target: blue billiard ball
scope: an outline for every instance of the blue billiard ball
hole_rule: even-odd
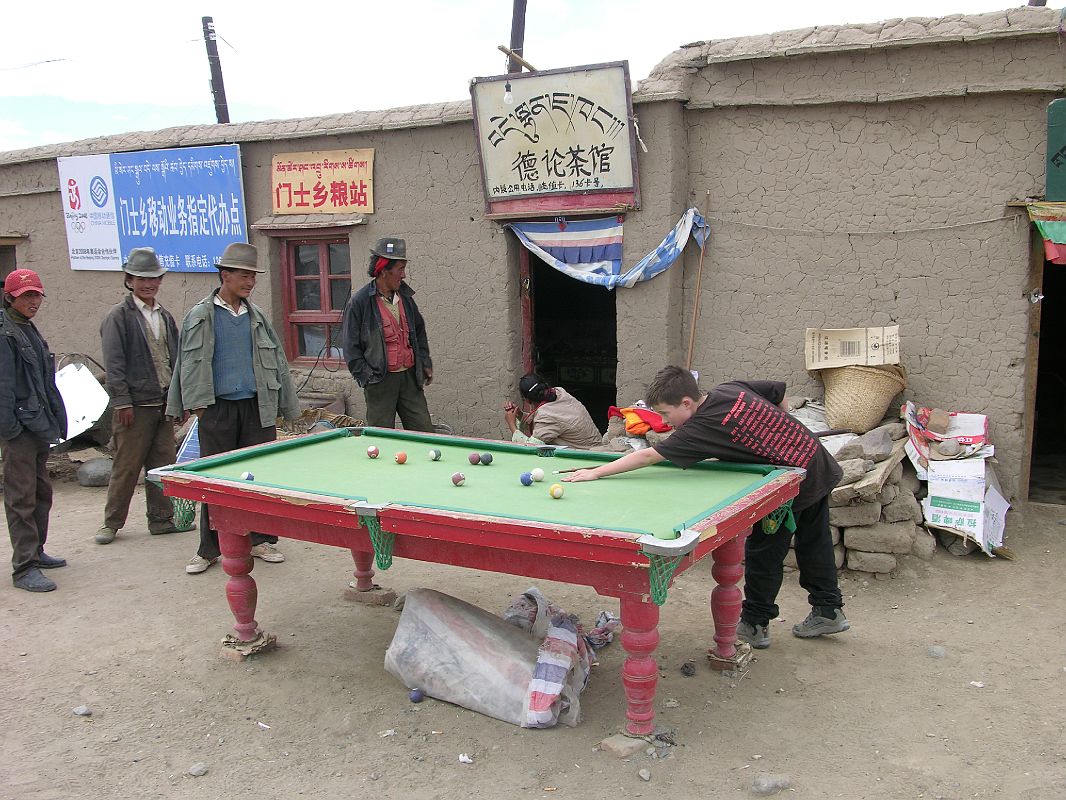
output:
[[[409,694],[409,698],[412,703],[419,703],[423,701],[424,697],[424,693],[420,688],[415,688],[410,690]]]
[[[249,481],[254,480],[254,474],[250,472],[246,471],[241,474],[241,478]]]
[[[488,465],[492,463],[493,458],[491,453],[484,453],[480,455],[480,463],[484,465]]]
[[[531,472],[523,472],[520,476],[520,481],[523,486],[529,486],[534,482]]]

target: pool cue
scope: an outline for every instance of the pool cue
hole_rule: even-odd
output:
[[[699,308],[703,263],[710,231],[704,240],[700,254],[694,301],[685,369],[691,371]],[[706,223],[709,207],[710,191],[706,190],[705,211],[703,218]]]
[[[552,474],[563,474],[575,472],[584,469],[590,469],[594,467],[579,467],[577,468],[573,468],[553,471]]]

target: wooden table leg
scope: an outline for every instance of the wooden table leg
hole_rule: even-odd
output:
[[[222,555],[222,568],[229,577],[226,588],[227,599],[232,613],[236,620],[234,628],[240,641],[252,641],[259,635],[258,624],[254,618],[257,602],[257,586],[250,574],[253,568],[253,559],[251,555],[250,532],[234,533],[218,529],[219,544]]]
[[[713,561],[712,574],[716,584],[710,595],[710,605],[715,628],[714,638],[715,644],[709,655],[712,667],[718,669],[733,669],[740,665],[737,646],[736,629],[740,619],[742,606],[742,593],[737,584],[743,575],[742,561],[744,550],[744,537],[737,537],[721,545],[712,552]]]
[[[622,668],[622,679],[627,702],[626,717],[626,732],[633,735],[648,735],[654,733],[654,700],[658,676],[658,666],[653,656],[660,640],[658,629],[659,607],[650,602],[631,596],[622,596],[620,600],[620,615],[623,628],[621,643],[627,655]]]
[[[349,583],[344,593],[345,599],[369,605],[388,606],[392,605],[396,599],[396,593],[390,589],[384,589],[373,582],[375,573],[373,569],[374,555],[373,551],[364,551],[352,549],[351,551],[355,566],[354,574],[355,580]]]

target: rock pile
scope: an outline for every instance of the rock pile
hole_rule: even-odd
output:
[[[887,423],[861,436],[837,437],[823,442],[844,470],[844,476],[830,495],[830,521],[837,567],[884,577],[897,568],[899,556],[910,554],[925,559],[932,558],[937,542],[922,526],[923,516],[919,500],[922,487],[909,463],[905,463],[906,428],[902,423]],[[794,551],[790,551],[785,565],[796,567]]]

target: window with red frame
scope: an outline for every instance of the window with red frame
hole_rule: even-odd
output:
[[[341,329],[343,312],[351,292],[351,271],[350,250],[347,238],[315,240],[287,240],[284,244],[284,266],[286,281],[285,303],[286,319],[286,348],[289,361],[321,361],[343,363]]]

